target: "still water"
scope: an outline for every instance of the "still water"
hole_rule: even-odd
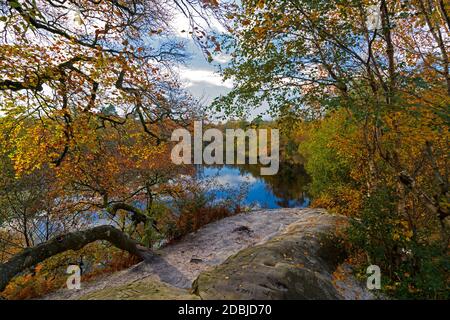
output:
[[[220,188],[225,185],[232,188],[238,188],[244,184],[247,186],[247,191],[243,201],[243,205],[256,208],[267,208],[271,209],[278,208],[308,207],[310,200],[306,190],[309,179],[302,166],[286,164],[280,164],[280,169],[277,175],[269,176],[260,176],[260,168],[256,165],[245,165],[233,166],[229,165],[217,166],[201,166],[197,167],[197,177],[201,179],[212,179],[216,181],[218,185],[212,191],[218,199],[227,197],[227,188]]]

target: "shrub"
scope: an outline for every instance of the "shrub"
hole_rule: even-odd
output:
[[[348,238],[355,251],[364,251],[367,258],[359,267],[363,270],[369,265],[374,264],[379,266],[382,271],[382,289],[388,294],[401,299],[419,298],[438,299],[450,299],[450,294],[448,289],[450,262],[446,246],[429,232],[433,231],[422,228],[414,233],[405,217],[399,217],[396,208],[397,200],[394,190],[387,187],[380,187],[369,197],[365,198],[362,211],[358,219],[352,218],[348,233]]]
[[[335,212],[347,215],[356,215],[360,208],[360,201],[363,191],[360,184],[353,178],[352,171],[354,164],[352,161],[352,154],[347,152],[343,147],[347,142],[355,130],[355,127],[346,121],[345,115],[341,112],[334,112],[321,121],[317,121],[310,124],[304,124],[305,136],[305,140],[300,144],[299,151],[306,159],[305,169],[311,178],[311,182],[308,189],[313,199],[312,205],[316,207],[323,207]]]
[[[233,189],[225,185],[218,185],[214,179],[206,180],[199,180],[190,178],[183,182],[181,190],[174,199],[173,204],[173,215],[174,219],[170,225],[171,233],[168,238],[177,239],[189,233],[197,230],[207,224],[241,212],[241,204],[247,191],[247,187],[244,183],[239,189]],[[222,190],[228,189],[222,193],[228,195],[224,198],[217,198],[215,191],[218,187]]]

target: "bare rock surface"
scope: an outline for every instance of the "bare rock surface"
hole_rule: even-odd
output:
[[[293,237],[302,245],[301,250],[310,250],[311,256],[302,258],[302,262],[297,265],[298,269],[302,269],[302,264],[308,265],[320,260],[315,269],[304,269],[305,281],[313,278],[328,290],[330,299],[359,298],[365,299],[373,297],[364,293],[364,289],[355,282],[339,283],[339,289],[334,285],[332,274],[337,262],[332,259],[337,253],[334,246],[326,246],[321,250],[322,243],[313,241],[316,235],[334,233],[337,221],[345,218],[328,215],[323,209],[284,209],[262,210],[243,213],[214,222],[185,237],[178,242],[163,248],[154,255],[150,255],[142,262],[128,269],[82,285],[82,290],[60,290],[43,298],[46,299],[159,299],[157,298],[170,299],[180,295],[182,299],[219,297],[217,292],[212,294],[214,288],[220,288],[222,280],[235,274],[238,265],[240,269],[244,264],[238,263],[230,275],[218,274],[217,270],[229,268],[231,262],[236,261],[236,256],[240,257],[265,247],[266,261],[260,265],[269,264],[254,271],[265,272],[272,270],[270,264],[281,266],[286,263],[283,250],[277,253],[271,249],[274,243],[283,242],[283,237],[289,236],[285,245],[288,251],[295,247],[289,237]],[[249,273],[254,273],[254,277],[267,278],[266,274],[253,272],[249,269]],[[197,276],[194,287],[197,297],[190,294],[190,289]],[[325,256],[330,255],[326,260],[313,256],[319,252]],[[255,298],[248,294],[236,298]],[[224,292],[221,298],[233,298]],[[319,278],[307,275],[322,274]],[[205,279],[214,279],[214,283],[205,281]],[[271,275],[286,276],[283,273]],[[282,285],[280,290],[287,290]],[[246,263],[250,263],[251,256]],[[251,287],[252,283],[246,283]],[[321,273],[320,268],[324,268]]]
[[[200,274],[193,284],[194,293],[204,299],[215,299],[228,300],[243,299],[247,300],[252,299],[262,300],[267,299],[334,299],[346,299],[349,293],[336,287],[333,275],[339,263],[344,260],[345,254],[343,247],[339,245],[339,231],[348,224],[346,217],[316,212],[314,213],[301,215],[298,220],[287,227],[285,231],[264,243],[247,248],[230,257],[223,263],[211,269]],[[345,283],[341,282],[340,285],[345,287]]]
[[[263,242],[280,233],[290,224],[298,220],[299,216],[311,214],[317,210],[310,209],[280,209],[278,210],[262,210],[243,213],[214,222],[205,226],[196,232],[188,235],[176,243],[159,250],[155,256],[150,256],[142,262],[126,270],[99,279],[93,282],[82,284],[82,290],[67,290],[63,289],[44,297],[44,299],[77,299],[92,292],[141,280],[151,276],[157,276],[153,278],[179,288],[190,288],[193,281],[201,272],[221,263],[230,256],[247,247]],[[251,231],[239,231],[247,228]]]

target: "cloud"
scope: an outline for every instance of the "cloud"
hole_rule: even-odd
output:
[[[217,71],[221,68],[225,67],[231,60],[231,56],[224,52],[213,52],[213,63],[208,63],[201,49],[195,44],[189,31],[192,31],[189,21],[183,14],[177,13],[174,17],[172,25],[174,33],[174,37],[185,43],[186,53],[190,56],[185,65],[179,67],[179,75],[186,88],[194,97],[200,101],[202,105],[208,106],[215,98],[230,92],[233,87],[233,82],[230,80],[223,81],[222,77]],[[227,33],[222,24],[215,19],[211,17],[209,26],[200,24],[211,32],[218,34],[223,34]],[[267,103],[261,104],[263,105],[250,107],[247,116],[248,120],[251,120],[257,116],[266,113],[267,109]],[[218,119],[224,114],[215,112],[211,116]],[[271,119],[266,114],[263,119]]]
[[[223,78],[218,74],[211,70],[201,69],[192,69],[184,67],[180,67],[180,78],[185,82],[187,87],[191,87],[197,84],[202,84],[202,83],[231,89],[234,86],[231,80],[223,81]]]
[[[245,183],[253,184],[253,183],[257,182],[257,179],[250,174],[244,175],[225,174],[217,177],[216,176],[215,181],[221,186],[237,186],[242,184]]]
[[[227,54],[221,53],[213,56],[213,60],[221,64],[225,64],[227,63],[231,60],[231,56]]]

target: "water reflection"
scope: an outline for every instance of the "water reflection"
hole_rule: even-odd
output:
[[[243,184],[248,184],[248,192],[244,201],[244,205],[265,208],[288,208],[297,207],[301,208],[309,206],[310,200],[305,188],[310,181],[303,167],[301,166],[286,164],[280,164],[280,169],[277,175],[269,176],[261,176],[259,166],[255,165],[239,165],[233,166],[229,165],[217,166],[197,166],[197,177],[201,179],[215,179],[219,185],[227,185],[236,188]],[[213,191],[217,198],[224,198],[228,195],[225,188],[218,187]]]

